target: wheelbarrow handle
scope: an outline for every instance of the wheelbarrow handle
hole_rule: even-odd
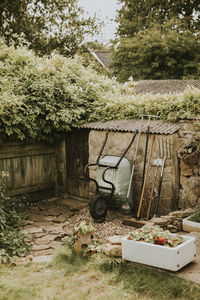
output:
[[[145,109],[144,107],[143,112],[141,118],[139,130],[137,131],[138,133],[137,141],[136,143],[136,147],[134,155],[133,163],[131,171],[131,175],[130,177],[128,189],[127,194],[127,200],[130,197],[131,187],[134,173],[136,160],[137,156],[138,149],[140,140],[141,132],[142,132],[143,122],[145,113]]]
[[[115,166],[116,170],[117,169],[120,163],[125,156],[128,151],[131,147],[133,143],[138,132],[138,130],[136,130],[131,140],[131,141],[121,157],[120,158]]]
[[[105,180],[105,175],[106,171],[108,171],[110,169],[116,169],[116,166],[112,167],[114,166],[107,166],[109,167],[105,168],[102,174],[102,178],[104,182],[111,185],[111,195],[110,196],[112,197],[115,191],[115,187],[113,183],[112,182],[107,180],[106,178]]]
[[[105,147],[108,137],[109,130],[107,127],[106,132],[106,133],[104,141],[101,149],[98,156],[96,161],[96,165],[98,165],[99,161]]]
[[[91,164],[87,164],[84,169],[84,176],[89,180],[94,182],[96,186],[96,194],[98,192],[99,188],[99,186],[97,182],[94,178],[92,178],[88,175],[89,171],[88,173],[89,167],[98,165],[95,163],[89,163]]]

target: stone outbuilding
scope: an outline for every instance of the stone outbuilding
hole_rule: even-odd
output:
[[[143,210],[145,214],[155,174],[156,166],[153,165],[157,158],[162,159],[166,157],[160,201],[159,204],[159,214],[167,214],[171,211],[178,209],[194,208],[200,205],[200,156],[198,152],[195,162],[187,163],[178,157],[177,153],[180,147],[193,138],[196,133],[195,128],[195,120],[183,120],[176,123],[169,123],[158,121],[151,121],[149,145],[151,144],[151,137],[155,135],[151,164],[147,180],[147,184],[144,196],[145,200]],[[66,165],[67,171],[65,188],[68,194],[80,197],[85,201],[94,196],[94,186],[90,185],[83,175],[84,167],[88,162],[94,162],[96,159],[104,139],[106,128],[110,130],[108,142],[105,148],[104,154],[121,155],[128,144],[135,130],[139,128],[140,120],[113,120],[113,121],[89,123],[84,125],[79,129],[75,129],[67,135],[66,144]],[[167,94],[180,93],[184,92],[186,88],[193,87],[200,90],[200,80],[142,80],[135,83],[135,90],[136,94]],[[143,125],[139,149],[136,161],[133,180],[135,209],[137,209],[141,191],[141,182],[144,158],[147,125],[148,121],[146,120]],[[159,174],[161,167],[158,167],[158,175],[154,191],[154,195],[151,213],[153,215],[158,188]],[[133,163],[134,153],[136,142],[125,156]],[[96,176],[96,169],[91,169],[91,176]]]
[[[153,183],[157,174],[151,210],[151,216],[154,214],[156,200],[161,169],[161,165],[156,165],[158,160],[161,161],[166,158],[165,162],[162,186],[161,195],[159,203],[159,215],[165,215],[174,210],[178,209],[193,208],[200,205],[200,161],[199,152],[196,160],[192,163],[188,164],[178,157],[177,152],[187,139],[191,138],[194,132],[194,127],[193,122],[187,121],[182,121],[178,123],[168,123],[156,120],[150,121],[150,128],[149,143],[147,159],[148,159],[153,136],[155,137],[153,148],[144,196],[143,211],[145,217]],[[68,138],[67,145],[74,149],[72,158],[72,148],[65,151],[71,156],[67,159],[68,171],[66,189],[69,194],[80,197],[86,200],[94,196],[95,192],[95,187],[86,180],[83,174],[84,168],[86,164],[96,162],[98,155],[105,137],[105,133],[107,128],[109,129],[109,136],[104,151],[102,155],[110,155],[121,156],[130,142],[134,133],[140,126],[140,120],[131,119],[133,120],[124,120],[88,123],[82,126],[81,129],[76,129]],[[136,212],[138,207],[141,191],[141,185],[144,162],[144,156],[146,140],[146,132],[148,124],[148,120],[144,120],[143,123],[139,146],[136,159],[133,180],[134,205]],[[136,145],[136,139],[126,155],[126,158],[133,164]],[[90,168],[90,176],[96,179],[97,173],[97,168]],[[77,143],[79,144],[79,149],[74,148]]]

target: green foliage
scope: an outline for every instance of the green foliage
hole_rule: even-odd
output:
[[[181,29],[190,29],[193,33],[199,31],[200,25],[200,21],[199,17],[200,13],[200,7],[199,0],[181,0],[177,1],[171,0],[166,1],[164,0],[119,0],[122,6],[118,12],[117,20],[119,23],[118,32],[119,36],[124,37],[132,37],[138,31],[147,29],[152,27],[152,24],[158,24],[162,25],[166,24],[169,20],[174,19],[181,22]]]
[[[183,0],[179,1],[168,0],[170,1],[144,0],[120,0],[122,6],[118,13],[117,21],[119,22],[118,33],[118,37],[113,44],[113,70],[119,81],[124,82],[131,76],[136,80],[143,79],[178,79],[199,78],[200,74],[199,62],[200,52],[199,47],[200,41],[199,37],[200,23],[199,19],[200,9],[200,5],[198,0],[187,1]]]
[[[9,136],[22,140],[26,138],[41,140],[45,140],[51,142],[80,122],[88,119],[91,112],[100,105],[101,100],[104,94],[110,92],[114,92],[113,81],[98,75],[91,67],[85,68],[82,65],[82,61],[78,58],[72,59],[56,55],[50,58],[40,58],[23,48],[6,47],[2,42],[0,45],[0,71],[1,75],[0,80],[0,135],[2,140]]]
[[[78,256],[69,251],[69,248],[63,248],[58,253],[54,263],[61,268],[66,268],[69,276],[68,269],[73,270],[76,274],[80,274],[81,266],[81,261],[85,264],[84,273],[88,273],[95,269],[95,275],[99,274],[99,270],[103,273],[104,279],[109,281],[109,276],[113,276],[110,279],[111,280],[110,285],[114,284],[116,287],[120,287],[127,295],[118,299],[122,299],[174,299],[191,299],[195,300],[199,299],[199,292],[200,290],[199,285],[184,280],[163,270],[131,262],[126,261],[120,258],[109,257],[102,254],[94,255],[91,259],[83,261],[83,257]],[[74,275],[71,272],[70,277]],[[75,267],[73,266],[79,266],[79,268]],[[106,284],[105,280],[104,284]]]
[[[71,248],[73,253],[73,251],[75,242],[78,241],[80,237],[86,235],[90,234],[92,239],[90,243],[84,244],[81,250],[81,255],[88,257],[95,254],[95,253],[100,252],[101,249],[99,245],[99,240],[93,238],[93,233],[94,233],[96,229],[91,223],[87,225],[85,221],[82,221],[79,225],[74,227],[73,231],[73,235],[71,237],[67,237],[65,240],[66,246]]]
[[[97,30],[97,26],[95,23],[95,19],[91,18],[84,18],[84,11],[78,4],[78,0],[28,0],[1,0],[0,5],[0,36],[4,37],[8,46],[12,41],[16,46],[22,43],[28,45],[30,49],[33,49],[38,55],[49,54],[54,50],[65,55],[73,55],[83,41],[86,35],[93,35]]]
[[[27,254],[29,250],[29,246],[25,242],[25,237],[20,231],[24,222],[26,216],[23,211],[23,202],[12,203],[8,197],[6,197],[5,193],[7,177],[8,175],[3,172],[0,175],[0,263],[6,263],[12,261],[14,257],[19,256],[23,254]]]
[[[96,230],[94,226],[91,224],[87,225],[85,221],[82,221],[77,227],[75,226],[74,230],[76,235],[79,231],[81,234],[85,234],[92,233]]]
[[[200,223],[200,209],[197,209],[197,211],[189,217],[189,221],[197,222]]]
[[[139,31],[131,37],[120,37],[120,43],[114,48],[113,59],[113,70],[119,81],[126,81],[131,75],[135,80],[146,79],[198,79],[200,75],[199,61],[200,53],[200,43],[199,34],[194,35],[190,30],[179,31],[179,27],[171,28],[174,23],[173,20],[162,26],[156,24],[149,29]]]
[[[176,276],[170,272],[122,260],[104,256],[95,256],[90,259],[80,256],[74,255],[70,248],[62,247],[57,254],[55,261],[51,263],[30,264],[22,265],[10,268],[9,266],[1,266],[0,271],[0,299],[13,300],[18,299],[22,300],[33,299],[52,299],[56,300],[77,299],[83,300],[90,299],[122,299],[131,300],[135,299],[148,300],[168,299],[173,300],[199,300],[200,287],[191,281],[187,281]]]
[[[167,247],[176,247],[184,242],[184,241],[183,237],[179,235],[175,235],[171,234],[169,230],[164,230],[161,228],[162,227],[149,225],[145,225],[139,229],[135,229],[134,231],[129,234],[128,240],[142,241],[143,242],[150,243]]]
[[[178,277],[167,272],[146,266],[130,263],[126,261],[120,266],[119,274],[117,282],[124,281],[124,289],[130,292],[141,293],[146,293],[153,299],[179,299],[183,300],[190,299],[197,300],[199,291],[199,285],[192,284],[192,286],[190,281],[186,281]]]
[[[175,95],[143,95],[134,96],[134,81],[129,81],[124,84],[119,84],[115,80],[99,74],[94,71],[91,67],[84,67],[80,58],[67,58],[57,55],[47,58],[40,58],[23,48],[8,47],[0,41],[0,141],[11,140],[34,140],[52,142],[58,139],[73,127],[76,127],[85,122],[105,120],[139,118],[144,107],[147,113],[160,116],[162,120],[176,121],[183,119],[193,119],[199,114],[200,108],[200,94],[199,90],[191,89],[186,90],[184,93]]]
[[[106,256],[105,254],[101,253],[99,253],[92,258],[90,262],[90,265],[96,268],[100,269],[101,272],[108,272],[119,271],[120,267],[123,265],[123,261],[121,258],[117,258],[112,256]]]
[[[97,107],[95,111],[90,115],[90,120],[103,120],[120,119],[124,119],[139,118],[142,112],[144,106],[147,114],[156,115],[160,116],[161,120],[176,122],[182,119],[189,119],[193,120],[199,114],[200,108],[200,92],[196,89],[192,89],[188,88],[184,93],[171,95],[136,95],[138,96],[130,95],[121,95],[117,92],[109,98],[107,98],[111,101],[104,103],[104,105]],[[116,98],[113,99],[114,95]]]

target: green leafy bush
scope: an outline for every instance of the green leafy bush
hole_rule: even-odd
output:
[[[197,209],[197,210],[193,215],[189,217],[189,221],[191,221],[195,222],[200,223],[200,209]]]
[[[24,48],[7,47],[1,40],[0,43],[0,142],[7,139],[34,140],[40,140],[52,142],[59,138],[73,127],[89,121],[120,119],[125,119],[139,117],[144,106],[147,113],[158,115],[164,120],[176,121],[180,119],[192,119],[197,116],[200,110],[200,90],[188,89],[184,94],[163,96],[159,95],[134,96],[134,83],[130,81],[124,84],[119,84],[114,80],[102,75],[97,74],[91,67],[84,67],[80,58],[67,58],[57,55],[50,57],[39,57]]]
[[[20,231],[25,219],[26,215],[23,210],[23,203],[21,202],[12,203],[8,197],[6,197],[5,193],[7,177],[8,176],[5,172],[1,172],[0,175],[0,263],[4,263],[12,261],[15,257],[23,254],[27,254],[29,251],[29,247],[25,241],[25,237]]]
[[[4,43],[0,43],[0,123],[0,134],[1,140],[10,137],[21,139],[30,139],[45,140],[51,142],[70,129],[82,121],[87,121],[91,113],[99,106],[102,101],[102,95],[106,94],[114,90],[113,81],[103,76],[99,76],[92,68],[86,68],[82,66],[82,62],[78,57],[74,59],[64,57],[57,55],[50,58],[45,57],[40,58],[24,48],[7,47]]]

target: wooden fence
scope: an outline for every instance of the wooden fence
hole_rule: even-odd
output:
[[[56,180],[57,176],[56,167],[56,147],[53,145],[48,145],[39,143],[29,144],[21,142],[12,143],[6,143],[0,145],[0,171],[4,171],[8,173],[9,177],[8,182],[7,192],[8,196],[29,195],[32,200],[37,199],[41,199],[45,197],[53,196],[55,192]]]
[[[86,200],[89,196],[89,182],[85,178],[83,174],[84,168],[88,161],[88,139],[89,129],[81,130],[75,129],[71,132],[67,133],[64,138],[52,145],[40,143],[13,142],[0,144],[0,171],[4,171],[9,174],[7,190],[7,196],[14,197],[20,195],[27,195],[31,201],[48,198],[54,196],[66,194]]]

